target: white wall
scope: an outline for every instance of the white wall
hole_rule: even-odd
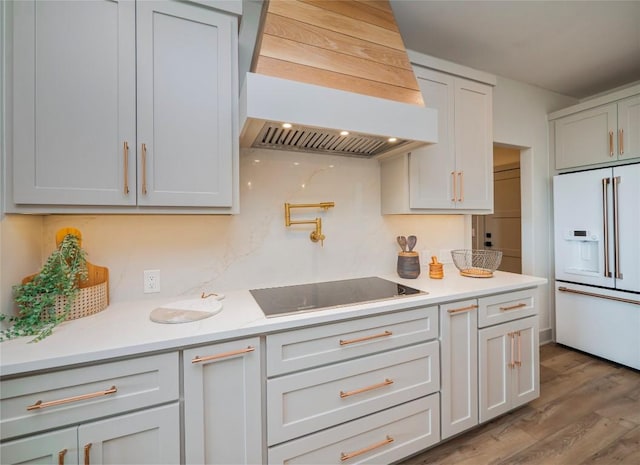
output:
[[[90,262],[110,269],[111,302],[133,299],[156,298],[158,294],[143,294],[143,269],[161,269],[161,296],[185,296],[208,292],[250,288],[382,274],[395,273],[397,252],[396,235],[418,235],[418,250],[437,250],[464,247],[464,216],[381,216],[380,211],[379,165],[376,160],[261,150],[246,150],[241,153],[240,180],[240,214],[232,216],[57,215],[38,217],[9,216],[5,220],[8,228],[3,230],[2,254],[10,253],[18,241],[27,241],[20,235],[13,234],[11,230],[25,231],[24,220],[42,221],[41,252],[34,243],[28,252],[20,248],[20,257],[10,257],[15,264],[24,256],[38,253],[43,261],[55,246],[55,233],[61,226],[79,227],[83,234],[83,244]],[[336,206],[326,212],[314,209],[293,209],[291,219],[312,219],[320,215],[326,239],[323,247],[309,240],[312,225],[285,228],[283,202],[307,203],[333,200]],[[9,273],[13,279],[38,271],[31,268]],[[2,288],[7,289],[11,283],[5,282]]]
[[[552,241],[551,218],[551,174],[549,170],[549,154],[547,113],[578,103],[576,99],[551,92],[527,84],[499,77],[494,92],[494,142],[521,148],[522,216],[522,233],[523,273],[544,277],[551,280],[551,257]],[[539,297],[541,340],[549,340],[554,323],[553,304],[553,297],[547,286],[542,288]]]

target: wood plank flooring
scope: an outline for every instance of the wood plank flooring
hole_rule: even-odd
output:
[[[640,372],[555,344],[547,344],[540,347],[541,397],[514,411],[403,462],[402,465],[450,464],[454,465],[512,465],[519,464],[552,465],[640,465]]]

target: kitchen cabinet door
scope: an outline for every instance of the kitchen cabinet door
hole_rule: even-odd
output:
[[[13,153],[7,164],[12,164],[13,199],[15,204],[65,205],[133,205],[136,201],[135,192],[126,192],[126,173],[135,173],[135,155],[126,156],[125,144],[135,150],[135,2],[101,1],[92,2],[32,1],[11,2],[13,40],[13,94],[12,117]]]
[[[30,436],[29,437],[0,444],[0,457],[3,464],[8,465],[34,463],[42,463],[70,465],[77,465],[79,462],[77,443],[77,428],[74,427],[42,434]]]
[[[236,141],[233,135],[237,133],[235,111],[237,91],[237,19],[233,16],[181,2],[146,1],[137,3],[137,62],[138,198],[139,205],[154,206],[230,207],[232,203],[232,166]]]
[[[178,402],[173,404],[115,417],[78,426],[78,442],[80,455],[85,464],[175,464],[180,462],[180,419]]]
[[[381,159],[381,205],[383,214],[438,213],[446,212],[463,213],[490,213],[493,209],[493,168],[492,87],[487,85],[419,67],[414,67],[416,77],[427,106],[438,109],[438,143],[418,148],[408,153]]]
[[[440,306],[441,340],[441,430],[442,440],[466,430],[478,424],[478,347],[477,343],[478,333],[478,326],[477,301],[473,300],[457,302]]]
[[[618,141],[619,145],[618,150],[620,160],[640,157],[640,94],[623,100],[618,103]]]
[[[536,317],[531,317],[498,325],[480,330],[478,338],[479,346],[479,419],[481,423],[487,421],[534,399],[539,396],[538,336]]]
[[[583,111],[555,120],[555,149],[556,169],[561,169],[600,163],[616,160],[616,155],[618,151],[617,124],[617,106],[613,103]]]
[[[190,349],[183,352],[184,378],[184,425],[186,464],[249,464],[262,463],[262,445],[260,343],[259,338],[252,338]]]
[[[455,78],[455,131],[456,137],[455,150],[456,172],[452,177],[457,209],[464,209],[493,211],[493,147],[492,102],[492,87],[474,82]]]

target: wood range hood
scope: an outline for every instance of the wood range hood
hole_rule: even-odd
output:
[[[389,3],[385,0],[271,0],[264,3],[250,72],[245,75],[240,97],[241,147],[276,149],[361,157],[375,157],[409,151],[418,146],[437,142],[437,110],[426,108]]]

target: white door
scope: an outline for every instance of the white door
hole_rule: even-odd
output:
[[[612,172],[610,168],[599,169],[555,176],[553,181],[554,199],[554,219],[555,265],[556,279],[566,281],[614,288],[615,284],[613,272],[614,268],[614,244],[613,227],[608,220],[613,208],[611,176]]]
[[[233,58],[235,17],[186,3],[159,1],[143,1],[137,3],[137,31],[138,85],[137,89],[138,153],[138,204],[161,206],[232,206],[232,167],[235,127],[232,105],[237,94]]]
[[[618,222],[614,231],[614,235],[617,240],[617,253],[615,257],[614,275],[616,276],[616,289],[640,292],[640,168],[640,164],[628,165],[613,168],[614,192],[617,188],[616,196],[617,203],[614,207]]]
[[[468,300],[440,306],[441,344],[441,434],[443,439],[454,435],[470,428],[478,424],[478,327],[477,300]]]
[[[561,118],[555,121],[555,147],[556,169],[570,168],[580,166],[601,163],[617,159],[617,105],[613,104],[598,107]]]
[[[512,366],[513,360],[512,355],[514,341],[511,336],[510,322],[480,330],[478,335],[479,383],[478,391],[479,397],[479,417],[481,423],[509,411],[511,407],[511,400]]]
[[[122,415],[104,420],[82,425],[78,428],[78,439],[80,458],[81,462],[94,465],[105,464],[119,465],[124,464],[175,464],[180,462],[180,419],[178,402],[173,404],[149,409],[134,413]]]
[[[2,463],[6,465],[21,464],[41,464],[45,463],[49,464],[78,465],[77,428],[74,427],[47,433],[35,435],[25,438],[13,441],[5,442],[0,445],[0,456]]]
[[[493,210],[493,135],[492,104],[492,87],[463,79],[456,78],[454,82],[455,90],[455,150],[456,166],[457,208]]]
[[[136,203],[135,185],[135,2],[110,1],[73,2],[54,1],[12,1],[13,11],[13,180],[14,200],[16,204],[131,205]],[[127,192],[127,177],[132,186]],[[130,152],[127,157],[125,143]]]
[[[640,157],[640,96],[633,96],[618,103],[618,141],[619,145],[618,150],[620,160]]]
[[[514,349],[515,365],[513,369],[512,376],[513,376],[511,393],[512,399],[512,408],[522,405],[539,397],[539,335],[537,325],[537,317],[523,319],[514,322],[513,333],[515,347]]]
[[[185,446],[186,464],[245,464],[262,463],[262,425],[260,421],[261,399],[260,342],[258,337],[186,350],[183,355],[184,371]]]
[[[409,169],[410,183],[410,208],[439,208],[448,209],[455,208],[455,199],[453,191],[453,178],[455,170],[454,137],[454,80],[452,76],[420,68],[416,68],[416,74],[417,80],[427,107],[438,109],[438,143],[418,148],[411,152]]]

